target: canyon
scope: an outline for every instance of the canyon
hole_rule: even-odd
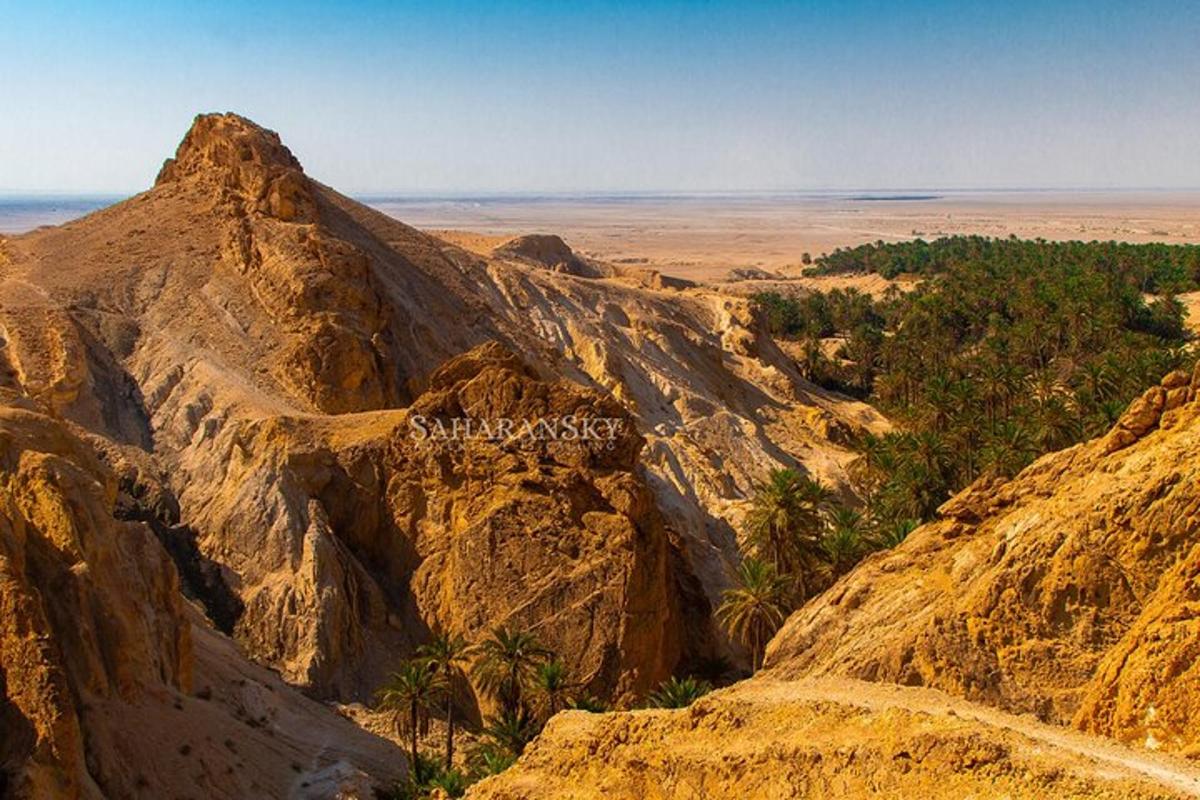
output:
[[[364,797],[401,779],[410,767],[396,743],[356,725],[344,708],[370,702],[387,674],[438,631],[476,641],[501,625],[528,629],[562,658],[587,694],[630,709],[665,678],[720,660],[745,668],[748,654],[712,621],[740,558],[739,532],[755,484],[773,468],[793,467],[848,497],[855,438],[892,428],[876,409],[808,382],[740,291],[586,257],[547,232],[468,248],[397,222],[313,180],[278,135],[234,114],[200,115],[149,191],[64,225],[0,239],[0,510],[0,781],[15,797]],[[513,768],[472,788],[470,797],[865,797],[883,791],[958,796],[1162,797],[1200,792],[1196,727],[1200,476],[1192,459],[1200,432],[1200,377],[1174,371],[1133,404],[1106,436],[1041,458],[1011,480],[979,480],[894,549],[873,555],[793,614],[768,647],[765,672],[678,711],[561,712]],[[421,434],[459,420],[507,421],[509,435],[443,439]],[[519,434],[564,419],[595,422],[606,436],[558,438]],[[474,690],[460,702],[467,722],[478,724],[490,701]]]

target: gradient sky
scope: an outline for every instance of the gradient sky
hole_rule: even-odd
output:
[[[147,187],[198,111],[234,110],[280,132],[311,175],[349,192],[732,190],[1074,187],[1200,187],[1200,10],[1189,2],[970,2],[512,2],[370,3],[256,2],[15,3],[0,0],[0,192],[128,192]]]

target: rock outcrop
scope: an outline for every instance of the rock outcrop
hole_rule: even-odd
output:
[[[303,698],[270,674],[246,662],[229,641],[199,624],[181,596],[175,568],[147,525],[116,519],[118,480],[91,446],[61,423],[24,408],[0,406],[0,731],[0,781],[8,798],[51,798],[253,796],[271,797],[318,796],[304,791],[303,782],[366,790],[403,775],[404,761],[396,747],[359,730],[324,707]]]
[[[671,540],[636,464],[643,443],[632,419],[618,402],[562,381],[541,380],[518,358],[495,344],[474,349],[435,371],[425,392],[406,410],[333,417],[276,417],[225,427],[205,460],[192,465],[198,482],[223,469],[222,484],[194,500],[188,491],[180,499],[196,509],[192,524],[206,533],[199,543],[233,573],[245,604],[236,632],[252,653],[279,667],[286,678],[319,694],[368,699],[392,667],[436,629],[478,640],[499,624],[529,628],[546,645],[570,659],[575,680],[602,697],[638,697],[669,674],[680,658],[682,610],[670,568]]]
[[[767,666],[783,677],[835,675],[935,688],[1010,710],[1031,712],[1048,721],[1074,724],[1132,742],[1195,755],[1197,746],[1196,709],[1196,565],[1200,550],[1200,408],[1196,388],[1200,379],[1176,371],[1133,403],[1108,436],[1041,458],[1010,482],[974,485],[941,508],[942,519],[918,529],[899,548],[873,556],[790,619],[768,649]]]
[[[1186,797],[1200,789],[1200,772],[1169,759],[1144,756],[1082,736],[977,707],[930,690],[870,685],[854,681],[779,682],[759,677],[696,701],[689,709],[595,714],[569,711],[556,716],[515,767],[470,789],[469,800],[533,800],[568,797],[580,800],[690,800],[698,797],[791,799],[909,797],[951,800],[968,797],[1038,800],[1043,798],[1116,799]]]
[[[612,269],[604,270],[598,265],[589,263],[575,254],[571,249],[559,236],[547,234],[530,234],[516,237],[496,247],[492,252],[495,257],[503,259],[515,259],[546,268],[552,271],[583,277],[597,278],[611,275]]]
[[[1107,651],[1086,688],[1072,723],[1082,729],[1113,737],[1148,749],[1178,752],[1190,758],[1200,758],[1200,542],[1165,575],[1143,605],[1141,613],[1119,641]]]

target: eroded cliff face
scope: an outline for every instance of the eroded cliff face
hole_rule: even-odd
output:
[[[0,407],[0,670],[5,674],[3,699],[5,726],[3,761],[19,789],[44,796],[81,796],[112,777],[104,773],[113,766],[98,758],[99,769],[89,773],[84,748],[91,704],[117,699],[129,701],[157,687],[187,692],[190,687],[191,642],[172,568],[149,532],[139,525],[118,523],[111,515],[117,485],[89,448],[52,420],[26,410]]]
[[[1141,613],[1117,643],[1107,651],[1084,691],[1072,723],[1081,729],[1114,737],[1145,749],[1172,751],[1194,759],[1200,757],[1200,544],[1196,544],[1166,573],[1142,607]]]
[[[187,465],[199,476],[223,473],[217,491],[183,492],[181,500],[197,509],[192,523],[206,532],[200,547],[233,572],[245,605],[236,633],[252,652],[280,667],[289,680],[323,694],[368,698],[389,670],[436,628],[476,641],[499,624],[528,628],[573,665],[574,679],[601,696],[620,697],[642,693],[669,674],[680,658],[682,610],[669,566],[672,543],[637,464],[642,442],[631,417],[618,402],[562,381],[544,380],[499,345],[484,345],[451,361],[434,373],[427,389],[408,409],[335,417],[277,417],[226,427],[207,454],[214,459]],[[581,438],[590,425],[595,438]]]
[[[1140,757],[1126,749],[993,711],[989,712],[931,690],[873,685],[855,681],[780,682],[758,677],[700,699],[688,709],[593,714],[567,711],[556,716],[513,768],[470,789],[470,800],[533,800],[569,797],[578,800],[690,800],[703,797],[792,799],[912,797],[952,800],[968,797],[1113,799],[1187,797],[1200,787],[1200,775],[1167,759]]]
[[[90,445],[61,423],[23,407],[0,406],[0,731],[0,769],[6,789],[15,798],[92,798],[190,796],[310,796],[298,783],[369,791],[371,783],[404,774],[403,758],[391,744],[360,731],[328,709],[303,698],[264,671],[252,666],[216,633],[195,626],[196,615],[183,600],[174,566],[148,526],[116,518],[118,479]],[[313,739],[341,740],[334,748],[318,753]]]
[[[768,649],[767,666],[779,676],[840,675],[879,681],[938,687],[953,694],[1062,723],[1071,723],[1154,747],[1195,753],[1195,673],[1190,663],[1196,640],[1195,573],[1200,537],[1200,403],[1196,402],[1200,377],[1175,372],[1135,402],[1107,436],[1040,459],[1009,483],[971,487],[941,508],[942,520],[919,528],[895,551],[877,554],[792,617]]]

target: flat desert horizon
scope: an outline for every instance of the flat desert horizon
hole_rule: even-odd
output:
[[[479,195],[464,193],[438,195],[370,194],[357,199],[394,218],[483,254],[512,236],[547,232],[561,236],[577,253],[603,261],[645,266],[675,277],[701,281],[720,281],[733,269],[758,269],[794,275],[802,266],[802,258],[875,241],[889,242],[963,235],[1141,243],[1200,244],[1200,190],[979,190],[971,191],[863,191],[770,193],[606,193]],[[32,197],[0,195],[0,235],[18,234],[43,225],[58,225],[117,201],[120,197],[72,196]]]

